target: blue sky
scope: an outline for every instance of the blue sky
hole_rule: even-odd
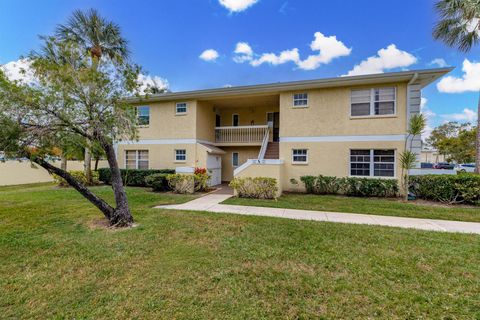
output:
[[[140,64],[152,76],[158,76],[168,81],[171,90],[176,91],[216,87],[331,77],[345,74],[364,61],[357,69],[361,72],[382,72],[439,67],[431,61],[438,59],[456,68],[450,75],[454,77],[444,83],[440,91],[434,83],[424,90],[424,96],[427,100],[424,110],[429,114],[431,127],[452,119],[464,121],[472,120],[474,116],[464,109],[475,110],[478,96],[473,90],[480,87],[480,59],[480,46],[467,54],[463,54],[432,39],[431,32],[436,19],[433,0],[408,0],[396,1],[374,0],[346,0],[330,1],[308,0],[251,0],[127,1],[123,0],[83,1],[76,0],[34,1],[1,0],[0,5],[0,64],[7,64],[39,46],[38,35],[51,34],[57,24],[65,21],[74,9],[96,8],[106,17],[120,25],[124,35],[129,41],[133,61]],[[214,50],[219,56],[207,62],[199,57],[207,49]],[[251,54],[234,54],[239,42],[247,44]],[[462,65],[468,59],[467,73],[462,72]],[[204,56],[212,58],[216,55],[210,51]],[[384,48],[383,57],[377,52]]]

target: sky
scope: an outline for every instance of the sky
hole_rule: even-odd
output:
[[[48,0],[36,1],[0,0],[0,63],[14,75],[20,65],[17,59],[40,47],[39,35],[51,35],[58,24],[66,22],[73,10],[95,8],[105,17],[119,25],[132,53],[132,61],[141,65],[144,71],[143,81],[149,82],[153,79],[173,91],[178,91],[320,78],[451,66],[455,68],[451,73],[423,90],[422,109],[428,119],[427,135],[433,127],[448,121],[472,122],[476,120],[476,109],[480,84],[480,45],[466,54],[448,47],[432,38],[432,29],[437,19],[433,0],[207,0],[164,0],[158,1],[96,0]]]

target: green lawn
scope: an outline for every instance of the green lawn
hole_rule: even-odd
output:
[[[48,184],[26,187],[0,188],[0,317],[7,319],[33,318],[122,319],[241,319],[270,318],[274,319],[323,318],[475,319],[480,317],[480,236],[417,231],[404,229],[233,215],[151,209],[154,205],[187,201],[190,197],[167,194],[155,194],[143,189],[129,188],[128,193],[133,213],[138,224],[135,228],[116,231],[90,227],[102,215],[72,189],[57,189]],[[112,199],[109,187],[96,187],[95,192]]]
[[[474,207],[470,206],[445,206],[445,205],[421,202],[417,201],[407,203],[398,199],[393,199],[348,197],[331,195],[295,194],[283,194],[277,201],[240,198],[230,198],[222,203],[226,204],[269,207],[338,212],[369,214],[392,216],[423,218],[476,222],[480,222],[480,206]]]

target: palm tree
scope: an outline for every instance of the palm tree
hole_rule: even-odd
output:
[[[129,52],[127,42],[121,35],[120,27],[116,24],[105,19],[93,8],[85,12],[78,10],[74,11],[72,15],[68,20],[66,24],[59,25],[56,30],[56,37],[58,41],[72,42],[81,47],[92,59],[92,68],[96,69],[103,59],[107,58],[116,63],[120,63],[129,58]],[[84,157],[84,169],[87,182],[92,183],[91,164],[92,156],[90,148],[86,147]]]
[[[440,17],[439,21],[434,28],[433,33],[434,38],[442,41],[449,46],[458,48],[461,52],[467,52],[480,43],[480,0],[441,0],[436,3],[435,7]],[[480,173],[480,91],[477,109],[477,126],[476,149],[476,173]]]

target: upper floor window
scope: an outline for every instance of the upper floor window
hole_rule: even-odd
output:
[[[298,93],[293,95],[293,106],[296,107],[304,107],[308,105],[308,94],[306,93]]]
[[[150,113],[150,107],[148,106],[139,106],[136,108],[137,112],[137,117],[139,125],[141,125],[145,126],[149,125]]]
[[[185,162],[186,160],[186,150],[184,149],[176,149],[175,152],[175,161],[180,162]]]
[[[148,169],[149,167],[149,151],[147,150],[127,150],[125,151],[126,169]]]
[[[395,114],[396,96],[396,91],[394,87],[387,87],[383,88],[377,88],[361,90],[351,90],[351,116],[366,116],[387,115],[391,115]]]
[[[187,104],[185,103],[176,103],[176,114],[186,114],[187,112]]]
[[[308,162],[308,150],[306,149],[293,149],[292,152],[292,163],[303,164],[309,163]]]
[[[364,176],[387,177],[395,177],[395,150],[373,150],[368,149],[364,150],[350,150],[350,176]]]

